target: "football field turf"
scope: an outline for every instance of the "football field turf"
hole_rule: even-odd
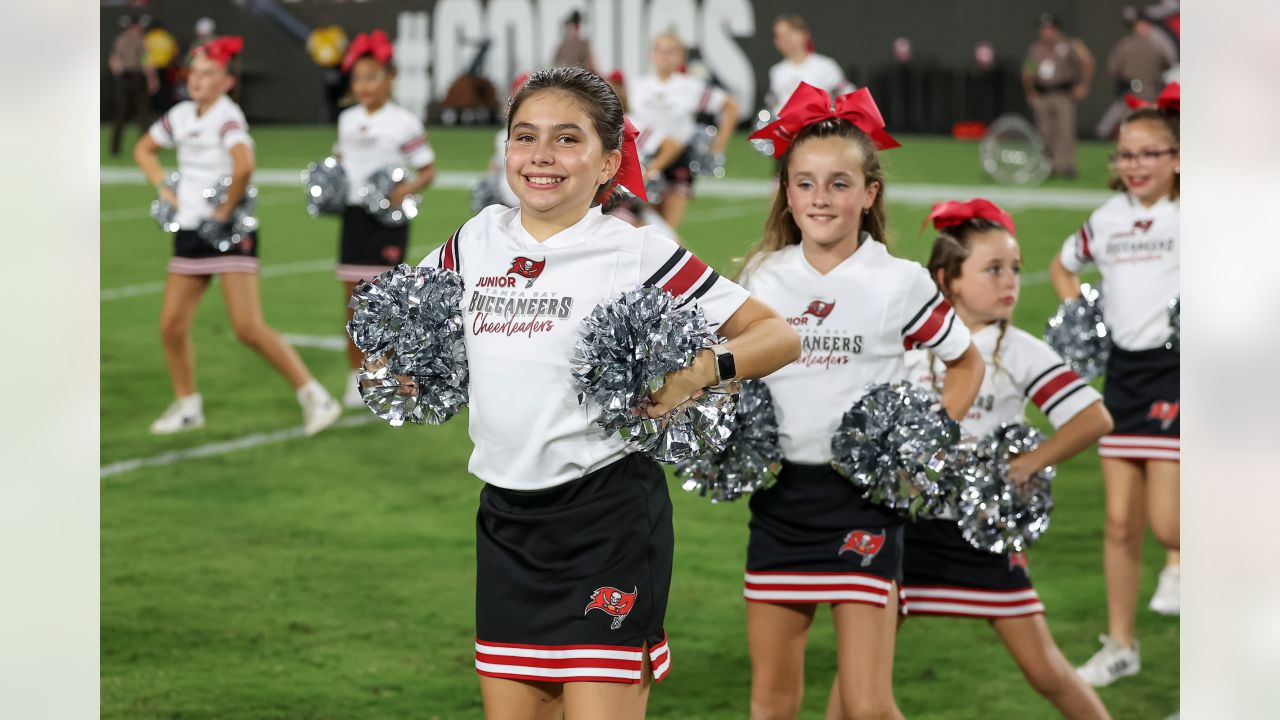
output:
[[[482,714],[473,662],[474,518],[480,482],[465,471],[470,448],[464,416],[437,427],[389,428],[363,410],[348,410],[344,423],[308,440],[291,431],[302,421],[291,387],[234,339],[216,281],[202,303],[194,328],[199,388],[205,399],[206,428],[177,436],[151,437],[146,427],[172,400],[157,329],[170,240],[145,213],[153,191],[141,183],[104,183],[101,190],[101,697],[103,718],[473,718]],[[672,673],[651,694],[651,718],[743,718],[749,709],[749,673],[742,594],[747,512],[746,502],[713,506],[672,484],[677,544],[667,624],[673,655]],[[300,187],[260,187],[262,297],[268,322],[300,340],[299,351],[317,378],[336,394],[347,373],[340,346],[345,298],[333,274],[338,224],[306,215]],[[895,694],[907,718],[1052,718],[1053,708],[1029,688],[987,624],[976,619],[914,618],[899,635],[895,666]],[[1029,553],[1030,567],[1056,639],[1073,664],[1089,658],[1106,623],[1102,572],[1103,492],[1096,454],[1092,449],[1058,468],[1052,529]],[[891,252],[923,262],[932,236],[917,233],[928,206],[894,202],[895,184],[984,185],[975,144],[907,136],[903,148],[885,154]],[[1116,718],[1162,718],[1178,709],[1178,622],[1145,609],[1164,553],[1148,536],[1139,618],[1143,672],[1099,692]],[[1038,336],[1056,303],[1044,271],[1063,239],[1087,217],[1088,209],[1013,207],[1027,273],[1015,321]],[[724,273],[760,235],[767,199],[695,197],[680,233],[685,244]],[[295,170],[327,153],[335,139],[331,127],[254,128],[259,168]],[[425,193],[423,215],[412,225],[409,261],[417,262],[471,215],[467,190],[436,188]],[[836,661],[829,613],[819,611],[807,653],[804,718],[821,718]],[[441,171],[481,172],[487,163],[493,130],[439,130],[430,133]],[[1041,186],[1046,191],[1103,188],[1106,146],[1083,144],[1080,180]],[[771,164],[737,139],[727,165],[731,179],[767,179]],[[103,156],[104,167],[129,163]]]

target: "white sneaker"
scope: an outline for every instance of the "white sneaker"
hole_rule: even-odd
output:
[[[202,410],[202,397],[199,392],[185,397],[176,399],[150,426],[150,433],[160,435],[171,434],[200,428],[204,426],[204,418]]]
[[[359,371],[352,371],[348,379],[342,400],[343,406],[347,408],[363,408],[365,405],[358,384]]]
[[[340,404],[318,382],[313,379],[297,391],[298,400],[303,409],[304,421],[304,432],[306,436],[313,436],[332,424],[340,417],[342,410]]]
[[[1172,616],[1178,616],[1180,612],[1180,566],[1166,566],[1160,573],[1157,587],[1149,603],[1150,609],[1160,614]]]
[[[1140,671],[1139,643],[1135,640],[1132,647],[1122,646],[1104,634],[1099,636],[1103,647],[1085,663],[1076,669],[1077,674],[1088,684],[1094,687],[1104,687],[1122,678],[1135,675]]]

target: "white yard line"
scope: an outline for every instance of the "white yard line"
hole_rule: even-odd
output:
[[[319,335],[308,335],[285,333],[281,337],[292,346],[334,351],[345,351],[348,341],[347,337],[342,335],[323,336]]]

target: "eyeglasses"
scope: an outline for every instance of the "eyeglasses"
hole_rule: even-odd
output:
[[[1167,155],[1176,155],[1179,150],[1176,146],[1162,150],[1146,150],[1136,153],[1115,151],[1109,154],[1109,158],[1111,162],[1117,165],[1129,163],[1136,163],[1144,165],[1152,164],[1157,161],[1160,157]]]

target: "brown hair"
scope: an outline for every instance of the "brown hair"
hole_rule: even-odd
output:
[[[862,158],[862,170],[866,184],[879,183],[879,189],[871,208],[862,215],[859,231],[869,233],[874,240],[885,243],[886,215],[884,207],[885,177],[874,143],[867,134],[846,120],[835,118],[815,123],[802,129],[779,159],[778,188],[766,222],[763,237],[748,253],[743,261],[739,276],[756,255],[775,251],[801,242],[801,232],[792,215],[787,201],[786,192],[789,181],[789,161],[798,146],[811,139],[829,137],[839,137],[847,139],[858,147]]]
[[[1004,225],[984,218],[973,218],[941,231],[935,239],[927,265],[928,272],[942,294],[950,301],[951,297],[950,286],[952,282],[960,277],[963,264],[970,256],[973,237],[977,234],[994,230],[1010,231]],[[992,357],[993,363],[998,370],[1000,366],[999,359],[1000,349],[1008,327],[1008,322],[1002,319],[999,323],[1000,330]],[[929,367],[933,385],[937,386],[937,376],[934,370],[934,355],[929,352]]]
[[[1180,117],[1178,112],[1165,110],[1149,107],[1143,107],[1134,111],[1122,121],[1121,127],[1134,123],[1145,121],[1158,123],[1170,134],[1173,140],[1173,149],[1178,151],[1180,144]],[[1126,192],[1127,190],[1116,169],[1112,165],[1108,185],[1109,189],[1119,192]],[[1174,201],[1180,197],[1180,174],[1175,172],[1170,196]]]
[[[509,97],[506,121],[509,136],[512,120],[521,105],[534,94],[545,91],[557,91],[565,93],[576,99],[583,110],[591,120],[595,131],[599,137],[606,152],[621,150],[625,123],[620,99],[606,81],[594,73],[579,67],[554,67],[532,73],[528,79]],[[611,204],[616,181],[615,176],[600,186],[592,204]]]
[[[776,17],[773,24],[784,23],[789,25],[797,30],[806,33],[810,32],[806,22],[803,17],[797,14],[783,14]]]

